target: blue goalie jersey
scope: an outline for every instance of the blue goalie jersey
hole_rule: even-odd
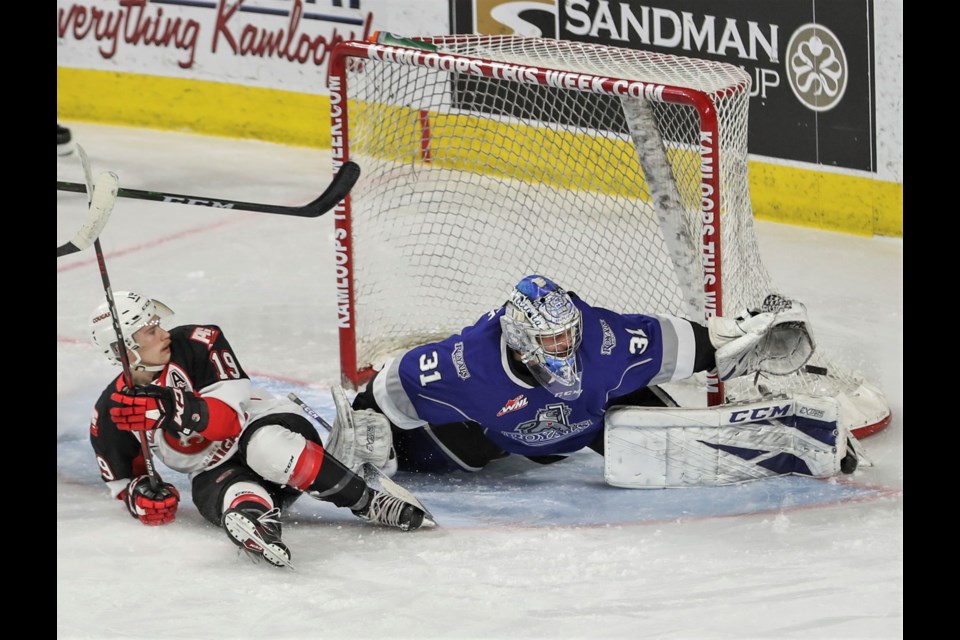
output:
[[[442,341],[419,346],[390,361],[373,381],[373,394],[382,412],[400,429],[469,421],[481,424],[487,437],[507,452],[528,456],[540,456],[571,453],[589,445],[602,430],[605,409],[617,399],[643,387],[687,378],[693,375],[696,345],[693,329],[689,321],[676,317],[618,313],[589,305],[578,298],[573,299],[582,313],[582,342],[576,354],[582,377],[581,389],[557,395],[540,386],[523,380],[511,370],[509,358],[516,356],[507,346],[501,328],[502,307],[483,316],[477,323]]]

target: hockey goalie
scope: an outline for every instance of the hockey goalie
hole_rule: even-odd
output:
[[[483,470],[491,461],[517,454],[541,464],[553,464],[586,447],[605,456],[605,477],[611,485],[635,488],[730,484],[784,473],[827,477],[854,470],[857,455],[847,448],[853,437],[839,426],[836,402],[829,398],[775,396],[761,403],[693,409],[680,408],[661,386],[689,378],[698,372],[715,371],[722,381],[746,375],[788,375],[806,364],[816,348],[803,304],[777,295],[769,296],[760,308],[727,318],[715,317],[703,324],[672,316],[618,313],[586,303],[545,276],[531,274],[516,284],[506,303],[445,340],[420,345],[391,360],[353,400],[355,434],[337,440],[349,465],[353,458],[388,470],[434,473]],[[342,448],[340,440],[357,440],[352,446]]]

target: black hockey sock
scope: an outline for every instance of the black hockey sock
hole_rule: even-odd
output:
[[[307,492],[313,497],[321,500],[330,502],[340,507],[347,507],[352,508],[364,500],[368,490],[365,481],[354,473],[328,452],[326,452],[321,466],[313,483],[308,487]]]

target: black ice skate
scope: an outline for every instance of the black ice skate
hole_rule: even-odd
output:
[[[398,497],[382,491],[371,490],[371,496],[366,506],[361,509],[352,511],[355,515],[373,524],[395,527],[405,531],[412,531],[424,526],[434,526],[434,521],[420,508]]]
[[[243,507],[228,510],[223,515],[223,526],[229,538],[256,562],[262,558],[272,565],[280,567],[286,566],[293,568],[290,559],[291,555],[287,546],[280,539],[281,529],[278,509],[274,508],[268,511],[254,507]]]

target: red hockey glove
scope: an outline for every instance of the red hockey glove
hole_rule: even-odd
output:
[[[163,387],[155,385],[145,385],[124,389],[111,395],[111,399],[119,405],[110,409],[111,417],[119,429],[133,431],[145,431],[161,428],[175,434],[204,431],[210,418],[206,402],[192,392],[170,387]]]
[[[124,501],[131,515],[147,525],[160,525],[174,521],[180,498],[179,491],[171,484],[163,482],[158,478],[158,484],[156,490],[151,487],[149,476],[143,475],[132,480],[121,497]]]

